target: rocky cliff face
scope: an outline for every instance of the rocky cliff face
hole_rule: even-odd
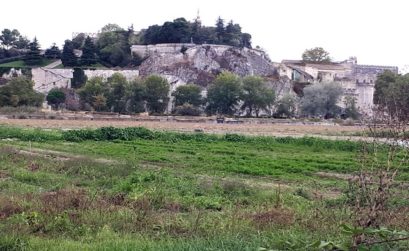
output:
[[[272,80],[279,80],[279,78],[276,66],[271,62],[263,51],[245,48],[239,48],[222,45],[205,45],[183,44],[163,44],[157,45],[139,46],[141,45],[132,46],[132,52],[145,59],[139,67],[140,75],[144,76],[152,74],[158,74],[166,76],[171,76],[181,82],[188,83],[195,83],[206,87],[221,71],[229,71],[241,76],[252,75],[257,75],[268,78]]]

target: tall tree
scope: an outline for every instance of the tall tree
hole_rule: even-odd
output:
[[[231,115],[236,112],[236,107],[239,103],[242,89],[241,88],[241,82],[239,77],[229,72],[223,72],[218,75],[214,82],[209,86],[208,91],[207,97],[208,105],[207,109],[210,114],[222,114]]]
[[[145,102],[144,102],[146,94],[146,87],[144,82],[143,80],[138,78],[139,79],[135,79],[130,82],[130,89],[128,93],[127,107],[127,111],[133,113],[138,113],[145,112]]]
[[[96,64],[97,62],[96,50],[93,42],[91,38],[88,36],[85,40],[84,45],[82,51],[81,62],[80,60],[81,64],[82,65],[88,66]]]
[[[244,111],[247,111],[247,116],[253,116],[254,111],[257,118],[261,110],[266,110],[274,104],[275,98],[275,93],[273,89],[269,88],[261,77],[252,76],[248,76],[243,79],[243,89],[241,99],[243,102],[241,109]]]
[[[146,99],[147,105],[149,112],[154,113],[164,113],[166,108],[168,104],[169,98],[168,96],[170,87],[167,80],[159,76],[151,75],[146,78],[144,82],[146,89]]]
[[[331,58],[329,56],[329,52],[325,51],[322,47],[316,47],[314,48],[305,50],[303,54],[302,55],[302,60],[306,62],[321,63],[326,63],[331,62]]]
[[[10,49],[18,39],[20,35],[19,31],[15,29],[12,30],[8,29],[4,29],[1,33],[0,37],[1,45],[2,45],[4,49]]]
[[[341,109],[337,104],[343,92],[342,85],[335,83],[319,83],[317,84],[313,84],[304,88],[304,95],[301,100],[301,110],[303,115],[310,116],[322,116],[328,118],[335,117],[341,113]]]
[[[36,37],[35,37],[29,46],[29,51],[26,55],[24,59],[25,63],[28,65],[38,65],[42,63],[43,58],[40,54],[40,46]]]
[[[126,111],[126,104],[128,95],[129,85],[128,81],[126,79],[123,75],[119,73],[116,73],[109,77],[107,81],[107,85],[109,89],[108,93],[106,94],[107,100],[107,105],[110,110],[114,112],[119,112],[121,113]]]
[[[379,75],[375,83],[374,103],[377,104],[380,109],[384,109],[390,116],[403,120],[409,118],[409,74],[403,75],[396,74],[390,71],[386,71]]]
[[[201,95],[201,89],[198,85],[192,84],[188,84],[186,85],[180,86],[176,88],[176,89],[172,94],[175,98],[175,106],[180,106],[184,104],[190,104],[197,107],[203,104],[203,99]]]
[[[13,107],[22,106],[38,106],[38,107],[42,105],[44,99],[44,95],[33,90],[34,83],[26,77],[17,77],[11,79],[6,85],[0,86],[0,106],[15,106]]]
[[[219,43],[223,43],[223,42],[225,35],[225,29],[224,20],[220,17],[219,16],[216,22],[216,26],[215,31],[217,38],[217,39]]]
[[[77,66],[78,62],[76,55],[74,53],[74,48],[73,44],[70,40],[66,40],[64,45],[63,50],[61,57],[62,63],[65,67],[72,67]]]
[[[53,44],[50,48],[46,49],[44,56],[47,58],[54,59],[60,58],[61,56],[61,51],[55,43],[53,43]]]

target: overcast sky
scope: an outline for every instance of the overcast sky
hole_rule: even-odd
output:
[[[253,35],[253,46],[259,45],[267,51],[273,61],[279,62],[283,59],[298,59],[306,48],[320,46],[329,51],[334,60],[341,60],[357,55],[359,64],[396,65],[400,67],[409,64],[409,1],[403,0],[241,0],[224,1],[220,0],[98,0],[94,1],[84,0],[19,0],[3,2],[0,17],[0,29],[9,28],[18,30],[31,39],[36,36],[44,49],[54,42],[61,46],[65,39],[71,39],[73,32],[95,32],[108,23],[115,23],[125,28],[133,24],[136,31],[154,24],[161,24],[166,21],[181,17],[191,20],[195,19],[198,9],[203,24],[209,26],[214,24],[219,15],[227,21],[232,20],[241,25],[243,31]]]

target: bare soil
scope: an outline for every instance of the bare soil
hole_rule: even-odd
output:
[[[36,128],[65,129],[94,128],[110,126],[119,127],[136,127],[140,126],[156,130],[162,130],[182,132],[193,132],[196,130],[201,130],[206,133],[214,133],[219,134],[234,133],[250,135],[279,136],[307,136],[311,135],[344,136],[352,135],[357,132],[361,132],[365,129],[360,126],[323,125],[287,124],[252,124],[248,123],[242,124],[223,124],[200,122],[197,123],[193,122],[156,121],[130,121],[100,120],[50,120],[28,119],[5,119],[0,121],[0,125],[16,126]]]

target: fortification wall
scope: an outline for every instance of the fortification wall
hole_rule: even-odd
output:
[[[113,75],[113,74],[118,73],[122,74],[127,80],[132,80],[138,77],[139,75],[139,71],[137,70],[96,70],[86,69],[88,70],[84,70],[84,74],[86,75],[88,79],[95,77],[101,77],[105,80]]]
[[[73,76],[73,69],[48,69],[40,67],[41,68],[33,68],[31,71],[32,75],[32,79],[34,82],[34,90],[46,94],[53,88],[71,88],[71,79]]]

